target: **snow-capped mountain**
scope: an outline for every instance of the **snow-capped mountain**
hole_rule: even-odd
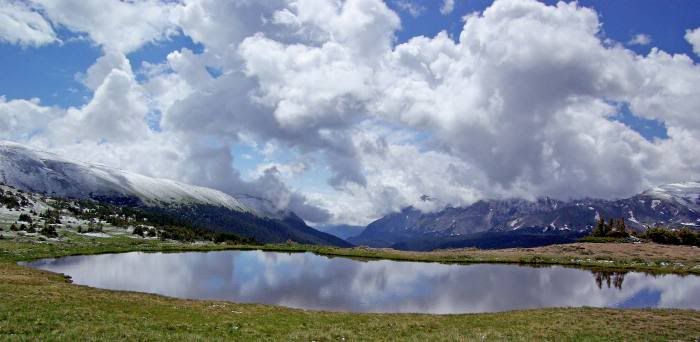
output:
[[[348,243],[331,235],[317,231],[306,225],[304,221],[289,211],[274,211],[264,206],[252,208],[236,198],[220,191],[208,188],[190,185],[171,180],[154,178],[101,165],[75,161],[50,153],[36,150],[26,146],[10,142],[0,142],[0,182],[28,192],[44,194],[53,197],[80,199],[89,199],[112,204],[143,207],[187,221],[198,227],[211,230],[233,233],[265,243],[278,243],[290,240],[302,243],[348,246]],[[267,203],[262,199],[257,199],[262,203]]]
[[[60,197],[77,198],[110,199],[124,201],[137,201],[146,206],[153,206],[187,204],[200,204],[220,206],[233,210],[246,212],[251,210],[233,197],[217,190],[180,183],[172,180],[154,178],[97,164],[92,164],[70,160],[51,153],[35,150],[19,144],[8,142],[0,142],[0,182],[28,191]]]
[[[447,241],[458,247],[454,242],[464,238],[473,242],[474,234],[493,233],[503,233],[511,236],[528,233],[545,234],[549,237],[559,235],[579,235],[587,233],[599,219],[624,218],[629,228],[640,231],[653,226],[660,225],[674,228],[685,227],[700,230],[700,182],[686,182],[660,186],[629,198],[616,200],[587,199],[568,201],[563,201],[547,198],[530,201],[519,199],[480,201],[465,207],[448,207],[437,212],[425,213],[410,207],[396,213],[389,214],[370,224],[360,235],[349,240],[353,244],[377,247],[414,246],[418,242],[432,241],[431,246]]]
[[[696,212],[700,212],[700,182],[685,182],[683,183],[676,183],[660,186],[642,193],[641,196],[649,197],[653,201],[657,201],[652,203],[657,205],[663,201],[676,202]]]

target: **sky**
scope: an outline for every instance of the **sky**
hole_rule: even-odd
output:
[[[690,0],[581,0],[577,2],[542,0],[113,0],[0,0],[0,139],[18,142],[76,159],[213,188],[232,194],[250,194],[270,199],[281,209],[291,209],[311,224],[364,224],[409,205],[427,212],[493,198],[622,198],[661,184],[700,179],[700,1]]]

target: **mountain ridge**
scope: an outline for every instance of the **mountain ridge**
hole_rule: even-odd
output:
[[[639,231],[658,225],[669,226],[675,228],[685,227],[700,229],[700,182],[684,182],[663,185],[650,189],[628,198],[615,200],[585,199],[565,201],[545,197],[532,201],[522,199],[482,200],[465,207],[447,207],[435,212],[424,213],[412,207],[407,207],[398,212],[389,214],[369,224],[360,235],[348,239],[352,244],[374,247],[401,247],[426,244],[420,241],[433,240],[433,246],[448,241],[454,246],[459,246],[458,240],[473,240],[475,234],[492,233],[503,233],[515,237],[515,232],[524,228],[530,233],[549,233],[553,238],[557,235],[580,235],[590,231],[599,219],[624,218],[629,228]]]
[[[221,232],[238,234],[263,243],[283,243],[289,241],[313,244],[325,244],[344,247],[351,246],[347,242],[332,235],[314,230],[292,212],[288,211],[277,213],[273,216],[250,207],[235,197],[214,189],[191,185],[167,179],[154,178],[97,164],[71,160],[55,154],[38,150],[16,143],[0,141],[0,182],[28,192],[41,193],[55,197],[75,199],[87,199],[105,203],[143,208],[187,220],[194,225],[204,229]]]

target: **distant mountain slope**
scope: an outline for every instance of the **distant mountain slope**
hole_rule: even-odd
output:
[[[365,227],[359,226],[341,224],[339,225],[320,225],[314,228],[320,231],[333,235],[345,240],[356,236],[362,233]]]
[[[50,153],[39,151],[19,144],[8,142],[0,142],[0,182],[29,192],[42,193],[56,197],[79,199],[90,199],[113,204],[143,207],[181,218],[185,218],[194,224],[206,229],[234,233],[265,243],[278,243],[290,240],[301,243],[349,246],[347,242],[332,235],[316,231],[291,212],[281,212],[271,216],[253,209],[234,197],[217,190],[190,185],[166,179],[158,179],[100,165],[73,161]]]
[[[700,228],[700,182],[687,182],[661,186],[626,199],[616,200],[585,199],[581,200],[563,201],[546,198],[530,201],[518,199],[480,201],[468,206],[459,208],[449,207],[433,213],[423,213],[416,209],[409,207],[400,212],[387,215],[372,223],[358,236],[349,239],[353,244],[377,247],[417,248],[422,250],[428,246],[438,246],[443,242],[452,244],[466,246],[480,234],[487,232],[515,232],[522,229],[538,229],[544,232],[560,232],[559,235],[571,235],[590,230],[599,218],[625,218],[629,228],[640,231],[652,226],[659,225],[678,227]],[[523,239],[522,235],[510,234],[514,240]],[[488,235],[492,241],[497,236]]]
[[[588,233],[577,231],[563,231],[545,230],[538,228],[523,228],[512,231],[489,231],[464,235],[445,237],[419,238],[408,240],[393,244],[392,248],[401,250],[424,251],[429,251],[437,249],[470,248],[489,249],[516,248],[527,248],[557,244],[573,243]]]

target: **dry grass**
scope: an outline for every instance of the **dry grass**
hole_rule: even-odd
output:
[[[664,245],[652,243],[641,243],[637,244],[627,243],[572,243],[574,244],[553,245],[534,248],[519,248],[488,250],[481,250],[472,248],[441,250],[430,252],[397,251],[389,249],[380,249],[386,252],[419,258],[428,256],[436,258],[457,258],[461,257],[468,258],[480,257],[487,258],[498,258],[514,260],[524,257],[540,256],[546,258],[569,258],[582,259],[603,257],[612,260],[627,260],[642,257],[649,261],[668,261],[694,263],[700,263],[700,248],[692,246],[686,246]]]
[[[556,245],[534,248],[520,248],[493,250],[463,249],[440,250],[429,252],[422,252],[400,251],[389,249],[374,249],[361,247],[350,249],[326,248],[312,248],[311,250],[321,254],[358,257],[418,261],[429,261],[455,263],[512,263],[542,265],[556,264],[596,269],[602,269],[632,271],[640,271],[656,273],[700,274],[700,247],[663,245],[651,243],[573,243],[575,244]]]
[[[700,248],[692,246],[683,246],[663,245],[652,243],[642,243],[638,244],[622,243],[573,243],[575,244],[557,245],[553,245],[529,249],[507,249],[490,252],[500,255],[512,255],[535,254],[549,256],[554,256],[576,258],[585,258],[605,256],[615,260],[628,260],[638,258],[642,258],[648,261],[667,261],[691,263],[697,264],[700,263]],[[482,251],[482,253],[490,253],[487,251]]]

